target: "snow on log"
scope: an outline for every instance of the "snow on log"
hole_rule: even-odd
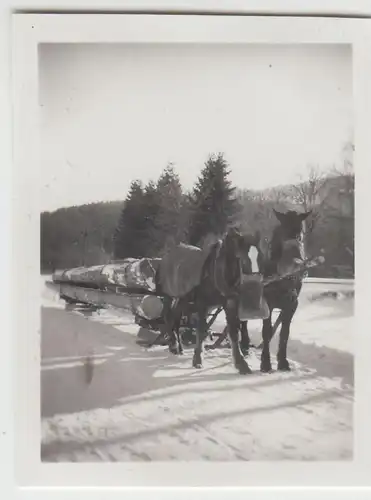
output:
[[[134,312],[140,316],[146,319],[151,320],[157,319],[161,317],[163,309],[163,304],[162,300],[158,297],[153,295],[143,295],[139,300],[137,304],[133,304]]]
[[[156,292],[155,276],[160,259],[142,258],[144,259],[126,259],[122,262],[113,264],[74,268],[55,272],[52,277],[52,284],[59,285],[60,296],[68,301],[87,304],[102,308],[112,307],[120,309],[125,309],[146,319],[151,320],[161,317],[163,309],[163,303],[161,298],[154,295],[145,294],[146,290],[152,293]],[[122,292],[124,288],[128,288],[128,293]],[[116,287],[120,287],[120,293]]]
[[[108,283],[132,289],[140,289],[147,290],[152,292],[156,292],[156,286],[155,279],[157,270],[161,259],[157,258],[144,258],[140,259],[128,259],[120,264],[113,264],[105,266],[100,273]]]
[[[156,291],[155,277],[160,259],[143,258],[141,259],[126,259],[120,263],[87,267],[81,267],[58,271],[53,274],[52,279],[55,283],[65,283],[92,288],[99,288],[103,289],[113,285],[130,289],[147,290],[152,293]]]

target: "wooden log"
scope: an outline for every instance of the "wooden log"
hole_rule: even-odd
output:
[[[57,284],[52,282],[45,284],[50,288],[54,288],[59,287],[59,292],[61,297],[68,302],[74,303],[87,304],[99,308],[110,308],[123,309],[140,316],[149,320],[153,320],[161,317],[163,309],[163,303],[161,298],[154,295],[138,294],[119,294],[109,291],[105,291],[88,287],[77,286],[73,284],[65,283]]]

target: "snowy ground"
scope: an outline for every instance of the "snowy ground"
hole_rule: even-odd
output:
[[[191,368],[192,350],[187,350],[183,357],[174,357],[162,346],[148,351],[135,343],[138,329],[128,314],[118,315],[106,311],[86,317],[80,312],[65,311],[63,304],[42,285],[43,307],[42,311],[41,422],[42,438],[41,453],[43,461],[66,461],[233,460],[349,460],[353,456],[353,298],[309,300],[328,290],[329,285],[304,285],[301,303],[294,319],[288,350],[293,370],[289,373],[261,374],[259,370],[259,351],[253,351],[248,359],[254,374],[239,376],[232,365],[229,349],[205,352],[203,370]],[[261,321],[248,323],[253,340],[259,344]],[[215,330],[222,330],[223,320],[221,315],[214,326]],[[272,361],[275,361],[276,341],[272,340]],[[341,284],[334,287],[340,291],[352,288]]]

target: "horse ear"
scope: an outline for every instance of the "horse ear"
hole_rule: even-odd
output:
[[[273,211],[277,219],[281,222],[284,220],[284,214],[274,209],[273,210]]]
[[[303,222],[304,220],[309,216],[312,214],[312,210],[309,211],[301,214],[300,213],[300,217]]]

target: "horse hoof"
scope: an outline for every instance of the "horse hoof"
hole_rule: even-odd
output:
[[[175,346],[169,346],[169,349],[170,353],[175,354],[173,355],[178,355],[179,353],[179,351],[177,347]]]
[[[278,362],[277,369],[277,370],[281,371],[285,371],[287,372],[291,371],[291,368],[288,362],[286,361],[281,361],[283,362]]]
[[[263,373],[270,373],[272,372],[272,368],[270,363],[261,363],[260,370]]]
[[[247,364],[242,364],[238,366],[237,365],[237,369],[239,373],[239,374],[244,375],[250,374],[253,372]]]
[[[202,362],[193,360],[192,365],[193,367],[197,369],[201,369],[203,366],[202,367]]]
[[[202,358],[199,356],[194,354],[192,362],[192,366],[195,368],[200,369],[202,368]]]

